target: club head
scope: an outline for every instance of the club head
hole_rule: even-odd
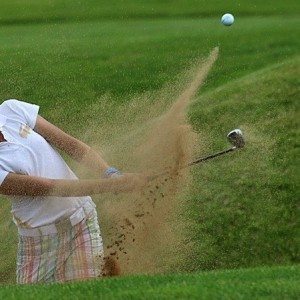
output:
[[[239,129],[235,129],[228,133],[227,137],[230,143],[237,148],[243,148],[245,144],[245,142],[242,131]]]

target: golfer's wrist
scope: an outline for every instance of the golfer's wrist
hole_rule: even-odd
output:
[[[121,171],[120,171],[116,168],[111,166],[107,168],[106,169],[103,174],[103,177],[106,178],[110,178],[120,176],[122,175]]]

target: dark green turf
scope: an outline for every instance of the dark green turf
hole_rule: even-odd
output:
[[[257,0],[248,1],[244,0],[237,1],[233,0],[222,1],[216,0],[146,0],[129,0],[125,1],[115,0],[87,0],[83,1],[65,0],[55,0],[49,1],[29,0],[21,3],[17,0],[2,1],[0,15],[0,24],[17,24],[40,23],[56,23],[70,21],[79,21],[81,22],[93,19],[101,20],[106,19],[151,19],[165,17],[169,18],[176,17],[212,17],[218,20],[225,12],[230,12],[236,15],[237,19],[241,16],[250,15],[258,15],[262,16],[277,15],[285,16],[299,14],[299,2],[296,0],[277,1],[267,0],[263,1]]]
[[[299,137],[299,119],[296,112],[298,95],[300,58],[298,57],[234,81],[215,90],[202,95],[190,109],[190,121],[201,135],[207,153],[226,148],[225,135],[234,128],[244,129],[246,144],[245,149],[201,166],[194,168],[195,180],[191,198],[191,208],[188,212],[189,218],[195,218],[194,237],[198,249],[187,268],[202,269],[248,266],[254,266],[266,263],[280,264],[299,261],[297,241],[299,222],[297,214],[297,190],[299,176],[297,158],[299,151],[297,144]]]
[[[185,275],[185,274],[150,276],[133,276],[115,279],[94,280],[87,282],[61,285],[57,284],[53,285],[19,286],[4,286],[0,287],[0,298],[5,299],[106,299],[281,299],[298,299],[300,291],[299,284],[300,275],[298,266],[292,267],[277,267],[224,271],[198,273]]]

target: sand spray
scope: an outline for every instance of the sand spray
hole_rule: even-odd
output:
[[[184,82],[185,86],[182,91],[175,90],[181,95],[169,107],[165,107],[165,112],[155,115],[149,107],[157,111],[162,107],[146,99],[137,99],[128,106],[129,116],[125,106],[118,111],[123,121],[130,118],[130,113],[137,113],[145,117],[136,117],[135,122],[120,125],[112,122],[110,128],[106,128],[103,132],[104,136],[110,129],[116,132],[120,131],[111,142],[101,147],[104,157],[117,166],[121,166],[123,170],[151,174],[169,171],[167,174],[150,183],[142,192],[114,195],[100,195],[94,198],[98,208],[104,241],[105,255],[114,259],[119,265],[121,274],[154,273],[169,271],[180,267],[186,257],[192,250],[192,245],[186,243],[186,221],[182,219],[181,212],[184,207],[184,195],[189,183],[189,169],[181,170],[181,167],[191,161],[197,144],[197,137],[186,120],[186,113],[189,105],[206,78],[218,56],[218,48],[214,48],[207,59],[197,62],[189,72],[191,80]],[[162,98],[158,103],[167,102],[168,93],[162,92]],[[141,113],[141,105],[146,103],[150,106]],[[126,126],[126,131],[121,132]]]

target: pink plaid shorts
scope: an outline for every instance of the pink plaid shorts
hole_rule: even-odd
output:
[[[103,246],[96,210],[92,215],[73,226],[61,226],[60,230],[55,234],[35,236],[25,236],[19,235],[19,242],[17,260],[17,283],[22,284],[41,283],[64,282],[74,280],[82,280],[101,276],[103,265]]]

